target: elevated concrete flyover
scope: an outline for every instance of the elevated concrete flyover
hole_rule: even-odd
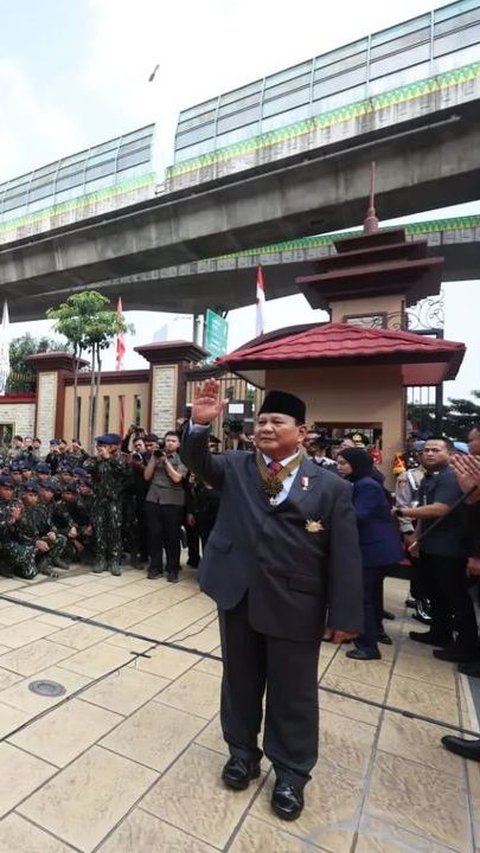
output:
[[[480,93],[480,62],[467,82],[453,82],[447,94],[431,86],[406,102],[405,109],[379,108],[360,119],[345,119],[344,135],[337,132],[334,142],[324,139],[321,147],[271,163],[264,163],[240,175],[229,174],[215,181],[166,194],[129,208],[39,235],[31,235],[3,245],[0,249],[0,295],[9,297],[13,317],[17,319],[23,301],[41,293],[134,275],[294,238],[350,227],[364,217],[371,159],[377,160],[377,207],[381,220],[476,199],[480,182],[480,126],[478,120]],[[184,294],[177,280],[174,310],[192,310],[184,306]],[[195,309],[202,310],[212,299],[198,287]],[[131,306],[141,301],[132,292]]]
[[[342,233],[301,238],[230,255],[113,279],[86,286],[100,290],[115,302],[121,295],[124,308],[128,310],[151,310],[193,313],[203,311],[205,307],[226,311],[253,303],[255,296],[256,267],[261,263],[265,268],[268,300],[299,293],[294,281],[297,277],[313,274],[316,270],[316,260],[334,253],[334,240],[348,235]],[[478,277],[480,268],[480,215],[407,224],[404,229],[411,240],[427,240],[429,255],[442,255],[445,260],[443,281],[471,280]],[[65,300],[72,291],[85,287],[47,291],[24,299],[16,303],[16,318],[27,320],[42,317],[53,302]]]

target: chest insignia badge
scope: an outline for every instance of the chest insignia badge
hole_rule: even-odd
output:
[[[318,533],[323,532],[325,528],[320,520],[307,519],[305,526],[306,531],[310,533]]]

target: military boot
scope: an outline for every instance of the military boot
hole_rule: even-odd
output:
[[[122,572],[120,565],[116,562],[109,564],[108,569],[113,576],[121,576]]]
[[[52,564],[57,567],[61,569],[68,570],[70,567],[69,563],[68,563],[61,559],[57,557],[56,557],[52,559]]]
[[[44,558],[39,561],[37,565],[38,572],[45,575],[54,578],[59,578],[59,573],[54,567],[48,558]]]
[[[107,571],[107,566],[105,560],[101,559],[93,565],[92,570],[93,573],[101,573]]]

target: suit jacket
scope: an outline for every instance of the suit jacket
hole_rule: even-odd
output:
[[[404,555],[398,528],[391,515],[391,511],[382,486],[375,478],[367,476],[361,478],[354,482],[353,491],[353,502],[358,524],[362,560],[364,567],[375,567],[393,564],[403,559]]]
[[[336,475],[321,468],[307,458],[301,463],[287,498],[276,507],[272,507],[263,491],[253,452],[231,451],[221,454],[210,454],[208,447],[208,430],[185,433],[180,453],[188,468],[221,492],[218,515],[199,568],[199,579],[202,590],[215,600],[220,609],[232,609],[248,593],[250,623],[255,630],[268,635],[297,641],[319,639],[323,634],[327,607],[330,627],[351,631],[361,631],[363,626],[362,583],[361,563],[356,521],[351,500],[351,486]],[[309,519],[321,521],[323,530],[315,533],[306,531],[306,524]]]

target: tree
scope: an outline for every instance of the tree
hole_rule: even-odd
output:
[[[68,342],[44,336],[40,338],[34,338],[29,332],[12,340],[9,347],[10,364],[12,369],[7,382],[6,394],[31,392],[35,390],[35,372],[30,363],[26,360],[27,356],[46,352],[65,351],[70,348]]]
[[[89,444],[93,446],[93,437],[101,378],[101,352],[109,347],[116,334],[123,333],[132,328],[127,326],[124,317],[109,307],[109,300],[99,292],[92,290],[74,294],[64,303],[47,311],[47,317],[55,321],[55,329],[66,337],[70,344],[76,357],[74,367],[74,381],[73,424],[77,424],[77,389],[79,365],[78,361],[84,353],[88,353],[90,359],[91,373],[88,428]]]
[[[418,424],[420,431],[433,433],[440,432],[455,441],[466,441],[469,432],[475,424],[480,423],[480,406],[475,401],[459,398],[449,398],[448,405],[442,406],[441,415],[441,430],[436,429],[435,406],[431,404],[424,405],[412,404],[408,406],[408,417],[411,422]],[[472,395],[476,400],[480,400],[480,391],[471,391]]]
[[[480,423],[480,405],[471,400],[464,399],[450,398],[444,417],[444,430],[445,434],[455,440],[466,441],[469,432],[476,424]],[[476,400],[480,401],[480,390],[470,392]]]

